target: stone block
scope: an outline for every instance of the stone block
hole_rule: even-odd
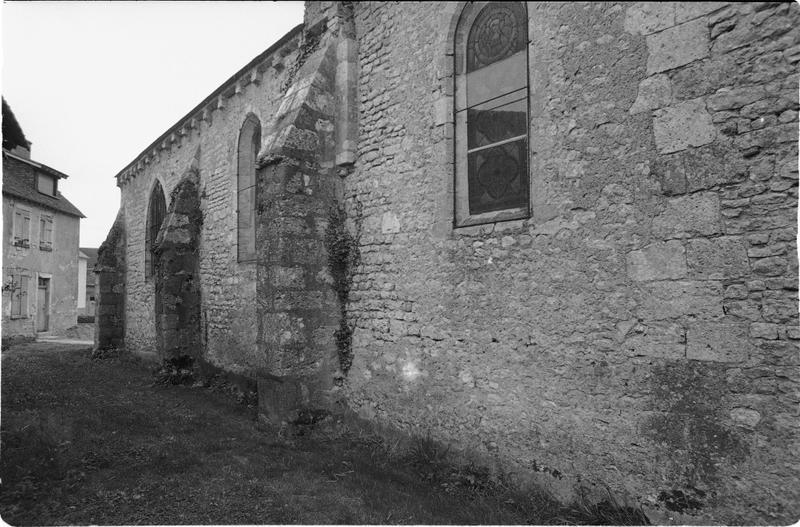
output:
[[[749,341],[748,329],[747,325],[710,322],[711,323],[698,323],[689,327],[687,333],[687,358],[693,360],[720,362],[741,362],[747,360],[752,349],[752,345]]]
[[[719,280],[747,276],[750,272],[750,268],[746,250],[743,241],[737,237],[721,237],[719,238],[690,240],[687,245],[687,264],[693,277],[713,280]]]
[[[274,286],[284,288],[302,288],[305,284],[304,278],[305,272],[303,268],[299,267],[294,267],[272,266],[272,281]]]
[[[666,155],[657,157],[653,165],[653,172],[657,176],[661,186],[662,192],[666,195],[677,195],[686,193],[687,188],[686,173],[683,159],[680,152],[676,154]]]
[[[762,303],[762,316],[765,321],[776,323],[796,323],[798,319],[798,307],[796,295],[786,294],[789,292],[777,291],[766,291]]]
[[[763,276],[777,276],[781,275],[786,271],[788,264],[786,258],[774,256],[776,257],[770,257],[754,260],[752,267],[754,273]]]
[[[665,242],[656,242],[639,250],[631,251],[627,256],[627,274],[633,281],[642,281],[672,279],[679,279],[685,277],[687,272],[685,249],[682,243],[674,240]]]
[[[671,84],[669,78],[666,74],[659,74],[647,78],[641,81],[639,85],[637,99],[629,110],[630,115],[667,106],[672,103],[672,93]]]
[[[624,29],[629,33],[645,35],[668,28],[675,24],[675,2],[638,2],[628,7],[625,14]]]
[[[647,74],[652,74],[670,70],[708,56],[709,50],[709,31],[705,20],[699,19],[672,27],[658,33],[647,36],[647,46],[649,53],[647,65]]]
[[[675,21],[678,24],[700,17],[729,5],[727,2],[677,2],[675,9]]]
[[[769,148],[782,143],[797,143],[798,140],[797,123],[789,123],[761,129],[738,135],[734,141],[734,145],[743,151],[757,152],[761,150]]]
[[[763,247],[752,247],[747,250],[747,255],[752,258],[762,258],[782,255],[786,253],[786,245],[783,243],[778,243]]]
[[[689,147],[695,147],[705,145],[712,142],[716,136],[716,129],[702,99],[694,99],[655,111],[653,126],[656,146],[660,154],[664,154],[684,150]]]
[[[652,225],[653,233],[657,236],[666,238],[699,235],[709,235],[721,233],[720,203],[718,195],[714,193],[697,193],[681,197],[670,199],[664,211],[654,218]]]
[[[324,305],[324,297],[322,291],[284,291],[275,295],[274,300],[274,308],[278,311],[300,310],[321,309]]]
[[[383,214],[381,221],[381,232],[385,234],[392,234],[400,232],[400,223],[398,217],[392,212],[388,211]]]
[[[681,359],[685,357],[686,349],[685,331],[680,325],[672,323],[654,323],[650,324],[639,324],[632,329],[623,346],[630,355],[637,356],[644,356],[669,359]]]
[[[778,324],[754,322],[750,324],[750,337],[772,340],[778,339]]]
[[[707,106],[709,110],[716,112],[727,110],[735,110],[759,100],[765,97],[766,93],[763,86],[758,85],[756,86],[750,86],[734,88],[724,88],[720,89],[712,95],[708,97]]]
[[[741,284],[736,284],[728,286],[725,290],[724,297],[726,299],[747,299],[749,291],[747,287]]]
[[[747,169],[739,151],[716,143],[713,143],[702,147],[684,150],[679,154],[683,160],[686,177],[687,192],[693,192],[699,190],[708,189],[720,185],[743,181],[747,178]]]
[[[700,320],[712,320],[722,318],[724,314],[722,306],[723,293],[721,284],[716,282],[696,281],[657,281],[640,285],[640,292],[636,295],[639,306],[637,312],[638,318],[646,321],[667,319],[687,316]]]
[[[726,299],[723,303],[723,308],[727,316],[737,319],[742,319],[746,321],[760,321],[762,317],[760,300],[756,298],[757,299],[741,299],[737,300],[731,299]]]
[[[733,421],[748,428],[754,428],[761,419],[761,414],[755,410],[747,408],[738,407],[731,409],[730,416]]]

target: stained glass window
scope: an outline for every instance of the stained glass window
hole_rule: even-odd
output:
[[[462,14],[456,36],[462,43],[456,54],[456,152],[458,157],[456,165],[457,190],[456,220],[459,225],[512,218],[497,215],[479,216],[506,211],[513,217],[527,216],[529,207],[528,146],[528,91],[527,16],[524,4],[516,2],[491,2],[481,7],[467,6],[476,12]]]
[[[525,7],[519,2],[491,2],[482,9],[474,21],[470,30],[467,45],[467,72],[474,71],[509,57],[520,51],[524,50],[527,44],[527,32]]]

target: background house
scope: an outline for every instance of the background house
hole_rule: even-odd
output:
[[[30,158],[30,145],[7,103],[2,100],[3,128],[3,289],[2,336],[4,340],[34,338],[37,333],[59,333],[76,324],[77,310],[79,221],[84,215],[58,191],[58,181],[69,176]]]
[[[80,248],[79,253],[78,284],[78,315],[87,316],[94,316],[95,312],[95,287],[96,277],[94,271],[94,266],[97,260],[97,248]]]

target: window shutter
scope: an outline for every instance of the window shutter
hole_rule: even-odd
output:
[[[19,211],[15,211],[14,216],[14,241],[15,241],[21,238],[22,224],[22,217]]]

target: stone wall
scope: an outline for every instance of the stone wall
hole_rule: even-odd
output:
[[[124,347],[125,329],[125,266],[126,251],[124,210],[121,209],[118,214],[106,239],[98,250],[97,261],[92,272],[96,273],[96,303],[94,345],[94,350],[114,349]]]
[[[259,350],[267,362],[259,387],[262,415],[272,421],[287,420],[289,412],[303,406],[330,408],[335,398],[334,380],[342,377],[342,362],[349,353],[349,330],[345,316],[347,289],[348,238],[344,225],[345,214],[341,200],[341,181],[335,166],[336,160],[347,163],[348,140],[354,128],[347,117],[347,109],[353,107],[351,82],[340,74],[340,65],[348,66],[347,43],[352,33],[352,11],[344,5],[328,3],[306,11],[306,30],[291,84],[271,122],[259,157],[258,224],[256,243],[258,254],[258,280]]]
[[[277,109],[290,72],[290,66],[297,59],[299,27],[250,63],[157,140],[117,176],[121,189],[127,232],[126,309],[125,345],[129,351],[156,359],[157,340],[155,309],[155,283],[153,278],[145,278],[145,220],[150,192],[158,178],[166,196],[170,196],[186,170],[195,165],[199,175],[200,211],[204,219],[199,238],[199,281],[203,299],[200,308],[200,332],[206,361],[232,372],[254,376],[254,372],[266,365],[256,349],[257,326],[256,313],[256,262],[237,262],[237,148],[239,131],[247,115],[254,114],[263,126]]]
[[[201,295],[199,264],[200,233],[203,225],[198,188],[199,178],[197,167],[193,166],[187,172],[175,188],[170,197],[170,205],[155,244],[155,307],[157,348],[160,358],[171,359],[184,357],[203,358],[200,318],[201,308]]]
[[[460,5],[355,4],[358,57],[359,135],[355,171],[344,180],[350,220],[361,223],[360,259],[346,312],[353,327],[353,364],[345,383],[349,404],[365,418],[448,442],[520,472],[538,472],[539,480],[565,496],[578,483],[604,485],[635,498],[652,512],[714,523],[795,521],[798,515],[797,432],[797,258],[796,254],[798,62],[800,55],[800,12],[795,4],[529,4],[531,219],[453,229],[453,32]]]
[[[734,523],[795,521],[799,511],[796,407],[798,402],[797,129],[800,13],[794,4],[658,3],[528,4],[530,218],[454,229],[454,31],[463,3],[428,4],[319,2],[307,5],[305,23],[237,73],[118,174],[124,213],[125,346],[134,353],[155,356],[169,328],[198,335],[183,351],[228,371],[258,378],[262,412],[270,420],[287,420],[287,408],[343,402],[362,417],[384,426],[438,439],[522,478],[530,476],[567,500],[580,487],[602,493],[606,487],[643,505],[655,521]],[[191,221],[173,214],[162,232],[182,239],[177,261],[161,275],[182,291],[192,275],[187,314],[167,312],[144,268],[146,203],[157,179],[170,197],[172,213],[182,206],[174,197],[189,189]],[[237,134],[250,113],[260,120],[262,147],[257,159],[256,262],[236,262]],[[187,169],[193,174],[191,186],[178,186]]]

